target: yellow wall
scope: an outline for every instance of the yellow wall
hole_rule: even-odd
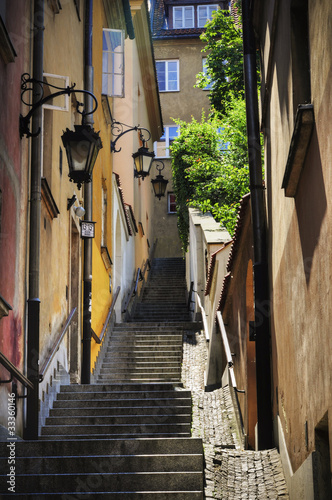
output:
[[[92,62],[94,69],[94,93],[98,101],[98,110],[93,114],[94,124],[94,129],[100,132],[100,137],[102,138],[103,146],[99,153],[93,172],[93,221],[95,221],[95,237],[93,241],[92,286],[92,327],[96,334],[100,335],[112,301],[112,296],[109,290],[109,275],[111,269],[107,270],[101,256],[102,234],[102,196],[103,186],[107,194],[107,216],[106,245],[111,258],[112,256],[112,239],[111,210],[112,202],[111,198],[112,190],[112,161],[110,149],[110,125],[107,124],[101,102],[102,68],[102,29],[108,27],[106,21],[103,3],[101,0],[94,1],[93,24],[93,51]],[[100,347],[92,338],[91,345],[91,366],[93,369]]]

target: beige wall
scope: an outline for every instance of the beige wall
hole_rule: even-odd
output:
[[[179,92],[160,92],[160,99],[164,126],[175,126],[173,119],[180,119],[189,122],[193,116],[197,121],[201,119],[203,108],[207,117],[209,106],[208,92],[194,87],[197,74],[202,71],[202,61],[203,55],[201,51],[203,44],[198,37],[188,39],[154,40],[155,60],[179,59]],[[159,239],[156,251],[156,257],[183,257],[177,226],[177,214],[167,214],[167,193],[173,192],[171,165],[170,159],[161,158],[165,165],[162,175],[169,180],[165,197],[160,200],[155,198],[153,209],[155,216],[153,222],[153,231],[154,237]],[[153,168],[151,178],[155,178],[157,171]]]
[[[332,439],[332,399],[331,382],[332,364],[331,360],[332,344],[331,329],[332,311],[330,298],[332,261],[332,233],[331,229],[332,213],[330,203],[332,187],[331,171],[332,143],[330,137],[330,121],[332,102],[331,76],[332,72],[332,6],[329,0],[316,1],[309,0],[309,12],[311,101],[314,107],[315,126],[295,198],[286,198],[281,187],[294,125],[293,102],[299,83],[294,78],[291,50],[291,26],[288,0],[280,2],[275,11],[275,43],[270,44],[273,30],[272,19],[272,2],[264,2],[265,12],[261,5],[259,33],[262,47],[264,72],[268,77],[266,84],[269,90],[269,97],[263,121],[265,137],[265,161],[269,226],[269,260],[270,264],[272,313],[271,318],[273,357],[274,413],[279,415],[291,464],[295,473],[315,447],[315,429],[326,413],[331,445]]]

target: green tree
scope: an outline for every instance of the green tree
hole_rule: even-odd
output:
[[[248,166],[245,160],[246,152],[241,141],[245,133],[245,106],[234,99],[230,105],[230,111],[228,117],[221,120],[215,117],[207,120],[203,116],[201,122],[197,122],[194,118],[191,122],[175,121],[180,127],[180,135],[173,143],[171,148],[174,189],[177,201],[178,228],[184,251],[187,251],[189,232],[189,206],[197,207],[204,212],[210,211],[216,220],[226,227],[232,235],[236,223],[237,211],[241,197],[249,191],[249,185]],[[237,115],[236,126],[232,123]]]
[[[209,96],[212,108],[222,114],[226,112],[228,103],[235,99],[244,99],[243,55],[243,50],[242,31],[240,27],[233,17],[229,15],[229,11],[223,10],[218,10],[213,13],[212,20],[206,24],[206,31],[201,35],[201,39],[206,43],[203,52],[207,52],[206,72],[202,72],[197,75],[197,82],[196,86],[200,88],[206,88],[209,83],[211,85]]]

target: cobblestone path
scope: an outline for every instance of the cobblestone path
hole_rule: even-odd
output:
[[[201,331],[195,332],[188,331],[184,336],[183,353],[182,378],[184,386],[192,391],[193,412],[192,437],[201,437],[203,441],[205,461],[205,500],[275,500],[279,499],[289,500],[287,488],[279,455],[276,449],[260,451],[243,450],[238,432],[230,393],[227,387],[209,392],[204,392],[204,374],[207,358],[207,349],[204,335]]]

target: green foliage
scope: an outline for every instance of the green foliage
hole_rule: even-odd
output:
[[[234,101],[230,107],[230,114],[222,121],[215,117],[207,120],[203,117],[200,123],[194,119],[189,123],[181,121],[175,121],[180,127],[180,136],[174,141],[171,149],[174,189],[177,201],[178,228],[184,251],[187,251],[189,232],[189,221],[188,206],[199,208],[203,212],[210,211],[216,220],[221,222],[232,234],[236,222],[237,210],[241,197],[249,191],[249,185],[248,166],[245,158],[246,151],[242,141],[245,137],[245,111],[244,104]],[[235,127],[235,117],[238,117]]]
[[[197,76],[197,87],[204,88],[212,81],[212,86],[209,93],[210,101],[213,109],[224,114],[227,106],[234,98],[238,99],[244,97],[243,56],[243,50],[242,31],[235,23],[233,17],[229,15],[229,11],[222,10],[218,10],[213,13],[213,19],[206,24],[206,31],[201,35],[201,39],[206,43],[203,52],[207,52],[207,63],[206,74],[200,72]]]

